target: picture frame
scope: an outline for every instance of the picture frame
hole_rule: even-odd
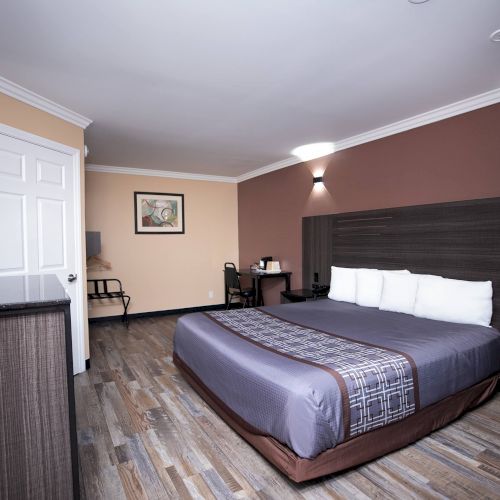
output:
[[[134,192],[135,234],[185,234],[184,204],[184,195],[176,193]]]

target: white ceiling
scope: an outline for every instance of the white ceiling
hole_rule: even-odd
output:
[[[217,175],[236,176],[289,157],[292,147],[311,142],[336,141],[500,87],[500,44],[489,41],[489,34],[500,27],[500,0],[433,0],[417,6],[405,0],[179,0],[2,0],[0,15],[0,75],[94,120],[86,131],[90,163]]]

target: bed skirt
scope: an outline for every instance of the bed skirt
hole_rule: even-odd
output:
[[[405,446],[448,424],[466,411],[480,404],[494,392],[500,374],[495,375],[479,383],[420,410],[416,413],[404,419],[353,438],[323,452],[313,459],[302,458],[272,437],[263,434],[242,419],[204,385],[197,375],[188,367],[174,351],[173,362],[187,381],[221,418],[264,456],[269,461],[293,481],[300,482],[348,469],[379,457]]]

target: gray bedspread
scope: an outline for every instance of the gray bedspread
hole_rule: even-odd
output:
[[[215,395],[250,425],[285,444],[303,458],[312,458],[348,438],[405,417],[422,408],[470,386],[500,371],[500,333],[492,328],[435,321],[329,300],[311,302],[207,314],[197,313],[181,317],[176,326],[174,351]]]

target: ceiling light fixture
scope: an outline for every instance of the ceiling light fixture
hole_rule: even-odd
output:
[[[500,29],[499,29],[491,33],[490,37],[489,37],[491,41],[496,42],[500,42]]]
[[[425,3],[430,0],[408,0],[409,3],[416,4],[420,4]]]
[[[319,143],[309,144],[297,147],[292,150],[291,154],[298,157],[303,161],[306,161],[325,156],[334,152],[335,150],[334,143],[330,142]]]

